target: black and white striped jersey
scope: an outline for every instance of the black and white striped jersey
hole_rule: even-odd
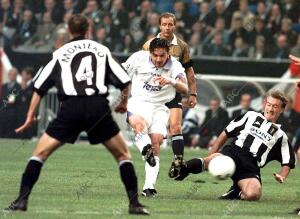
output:
[[[267,121],[263,114],[252,111],[248,111],[245,115],[240,116],[233,120],[231,122],[225,129],[225,131],[228,137],[234,137],[234,144],[237,146],[247,150],[256,158],[259,166],[262,167],[266,165],[269,161],[276,160],[280,162],[282,166],[285,165],[289,166],[291,168],[295,168],[295,155],[293,149],[288,141],[287,136],[284,131],[280,128],[280,125]]]
[[[122,90],[130,82],[130,78],[126,72],[113,58],[108,48],[94,41],[78,37],[57,50],[53,54],[53,59],[34,77],[34,88],[37,93],[42,96],[54,85],[58,91],[58,97],[60,100],[67,96],[80,96],[103,95],[107,95],[108,89],[108,85],[110,84]]]

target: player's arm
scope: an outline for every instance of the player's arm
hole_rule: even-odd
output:
[[[160,76],[156,78],[155,77],[154,81],[159,83],[160,86],[164,86],[168,84],[171,84],[176,90],[178,92],[182,94],[186,94],[188,92],[188,88],[186,80],[187,79],[183,76],[179,76],[175,78]]]
[[[209,154],[210,155],[212,154],[217,153],[227,140],[228,139],[227,135],[225,131],[223,131],[218,137],[212,146],[210,151]]]
[[[286,135],[285,134],[282,138],[281,143],[280,154],[277,154],[277,155],[280,161],[281,158],[281,169],[279,173],[273,173],[274,178],[280,183],[283,183],[284,181],[287,177],[290,171],[290,169],[292,169],[295,167],[296,163],[296,159],[294,151],[290,143],[289,143]],[[276,145],[274,145],[274,149],[276,146]],[[275,143],[277,144],[279,142]]]
[[[129,92],[131,86],[130,85],[129,83],[122,91],[121,94],[121,98],[119,103],[115,108],[115,112],[121,113],[125,113],[127,111],[127,107]]]
[[[197,97],[196,80],[192,61],[190,57],[189,47],[186,45],[184,48],[183,52],[183,56],[182,60],[183,66],[185,69],[188,85],[190,95],[189,100],[189,106],[192,108],[196,106],[197,102]]]
[[[283,183],[284,181],[287,177],[290,171],[290,167],[286,165],[284,167],[283,165],[279,173],[277,174],[278,173],[273,173],[273,175],[275,179],[276,180],[280,183]]]
[[[28,111],[26,120],[24,124],[15,130],[16,133],[20,133],[31,127],[35,122],[36,120],[35,116],[38,108],[40,104],[42,98],[38,93],[34,91],[31,100],[30,106]]]
[[[186,68],[186,74],[189,90],[190,94],[195,94],[197,93],[196,86],[196,81],[195,74],[193,68],[194,67],[190,67]]]

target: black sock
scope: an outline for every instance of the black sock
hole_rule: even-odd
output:
[[[172,147],[174,155],[179,155],[183,156],[184,152],[184,144],[183,135],[181,134],[177,134],[179,135],[173,135],[172,138]]]
[[[18,199],[25,199],[27,200],[35,183],[36,183],[39,177],[41,169],[43,164],[42,161],[38,161],[36,160],[30,159],[28,163],[22,176],[22,178],[20,188],[19,195]]]
[[[197,174],[202,172],[203,170],[203,163],[202,159],[196,158],[189,160],[186,162],[186,165],[188,173],[190,173]]]
[[[122,181],[125,186],[126,191],[129,199],[130,204],[134,204],[134,205],[138,204],[138,191],[137,178],[135,172],[134,167],[131,161],[127,160],[120,162],[120,172]]]

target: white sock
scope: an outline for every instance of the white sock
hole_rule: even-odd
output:
[[[153,167],[151,167],[146,161],[145,164],[145,183],[143,189],[143,190],[148,189],[154,189],[154,185],[155,186],[159,171],[159,158],[158,156],[154,156],[154,157],[156,161],[156,165]]]
[[[151,140],[148,134],[139,133],[135,135],[135,143],[140,152],[142,152],[143,148],[148,144],[151,144]]]

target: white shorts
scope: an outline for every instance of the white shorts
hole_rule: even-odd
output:
[[[169,109],[163,104],[155,104],[143,101],[135,100],[134,100],[130,98],[128,101],[127,110],[128,112],[141,117],[146,121],[149,134],[154,133],[162,134],[164,136],[168,135],[167,134],[167,128],[169,117]]]

